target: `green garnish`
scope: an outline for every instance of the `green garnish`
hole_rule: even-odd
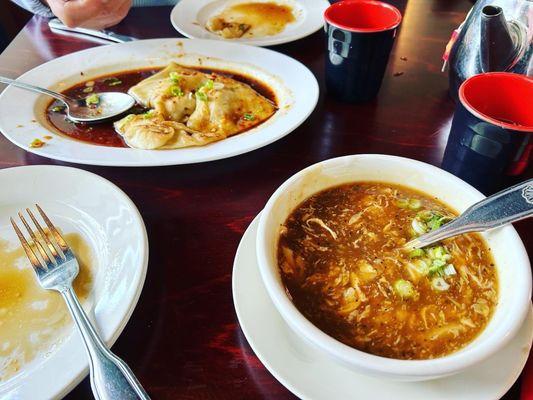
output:
[[[46,143],[39,139],[35,139],[30,143],[30,147],[33,148],[39,148],[43,147]]]
[[[55,106],[51,108],[51,110],[52,112],[59,113],[65,110],[65,107],[63,106],[57,105],[59,106]]]
[[[111,77],[104,80],[105,83],[109,86],[117,86],[123,83],[122,82],[120,79],[119,79],[115,77]]]
[[[409,257],[412,258],[422,257],[425,253],[423,249],[414,249],[409,253]]]
[[[93,106],[97,106],[100,102],[100,98],[97,94],[93,94],[89,96],[88,96],[85,101],[86,101],[86,105],[90,107]]]
[[[181,77],[177,72],[173,71],[169,73],[169,78],[172,82],[177,83],[181,80]]]
[[[415,210],[419,209],[422,205],[421,201],[417,199],[411,198],[413,199],[409,199],[408,203],[408,207],[413,210]]]
[[[201,88],[206,88],[204,89],[209,90],[213,89],[214,85],[214,81],[210,79],[208,80],[202,84]]]
[[[93,92],[94,88],[95,87],[90,86],[85,88],[82,91],[85,93],[89,93]]]
[[[203,92],[197,91],[196,94],[195,93],[197,99],[204,102],[208,100],[208,99],[207,95]]]
[[[400,297],[405,298],[409,298],[414,296],[415,292],[415,291],[411,282],[403,279],[399,279],[393,285],[396,292]]]
[[[250,113],[246,113],[243,115],[243,119],[247,121],[253,121],[255,118],[256,117],[252,114]]]
[[[396,201],[396,205],[401,208],[408,208],[409,204],[409,200],[407,199],[399,199]]]
[[[155,110],[151,109],[150,110],[143,114],[143,118],[145,119],[149,119],[155,116]]]
[[[184,96],[184,92],[182,91],[180,87],[176,86],[173,86],[169,88],[170,92],[173,96],[180,96],[178,97]]]
[[[445,267],[447,266],[447,262],[441,259],[434,259],[431,264],[429,268],[429,274],[432,275],[439,275],[439,276],[443,275]]]

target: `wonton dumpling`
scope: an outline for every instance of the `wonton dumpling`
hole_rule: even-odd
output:
[[[125,124],[120,121],[115,124],[116,131],[126,138],[135,136],[136,139],[128,141],[134,148],[140,139],[144,146],[154,146],[166,140],[160,134],[151,141],[147,139],[152,129],[155,135],[160,130],[167,131],[161,127],[169,125],[160,122],[177,122],[197,133],[203,133],[202,138],[197,134],[194,143],[185,138],[164,143],[173,148],[201,145],[233,135],[250,128],[266,120],[276,111],[276,107],[267,99],[245,84],[225,76],[200,72],[171,63],[168,67],[130,88],[129,93],[143,106],[154,110],[158,118],[150,118],[151,122],[140,120],[136,117]],[[142,133],[136,134],[131,133],[136,129],[142,129]],[[160,128],[149,127],[155,124]],[[126,126],[129,132],[125,133]]]
[[[217,134],[197,132],[188,128],[183,124],[178,122],[165,120],[159,115],[154,114],[152,115],[143,114],[141,115],[130,115],[116,122],[115,123],[115,128],[123,137],[126,142],[130,147],[142,149],[166,149],[204,145],[210,142],[216,141],[224,138]]]

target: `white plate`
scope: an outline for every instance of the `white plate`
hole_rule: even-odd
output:
[[[38,201],[54,223],[66,233],[78,232],[91,247],[93,259],[93,287],[86,306],[91,308],[90,312],[104,340],[110,345],[114,343],[125,326],[138,300],[145,278],[148,259],[148,245],[145,227],[140,214],[130,199],[118,188],[108,181],[94,174],[79,169],[55,166],[26,166],[0,170],[0,185],[2,192],[0,199],[0,238],[16,245],[17,241],[9,222],[9,217],[26,207],[31,207]],[[12,378],[0,384],[0,399],[30,399],[34,400],[60,398],[70,391],[88,372],[88,359],[80,336],[71,323],[62,335],[62,339],[50,355],[37,357]]]
[[[267,145],[285,136],[301,124],[313,110],[317,102],[319,93],[318,84],[314,76],[305,66],[293,59],[277,52],[256,47],[216,41],[181,39],[153,39],[96,47],[52,60],[18,77],[21,81],[55,90],[63,90],[80,81],[107,74],[140,68],[163,66],[172,61],[187,65],[197,65],[239,72],[264,82],[276,92],[280,109],[266,122],[244,133],[205,146],[171,150],[145,150],[99,146],[74,140],[58,134],[44,116],[44,110],[49,101],[47,97],[10,86],[0,95],[0,130],[12,142],[23,149],[46,157],[74,163],[113,166],[156,166],[194,163],[221,159],[244,153]],[[54,136],[43,148],[30,148],[29,144],[36,138],[40,138],[48,133]],[[80,80],[80,72],[85,74]]]
[[[410,400],[416,399],[435,400],[482,400],[499,399],[506,393],[519,376],[527,360],[533,337],[533,312],[529,313],[526,321],[514,339],[502,350],[482,363],[454,376],[425,382],[395,382],[358,374],[335,362],[297,337],[284,321],[275,308],[263,285],[256,260],[255,241],[259,218],[256,217],[245,233],[238,248],[233,269],[233,299],[240,325],[250,345],[265,367],[288,389],[302,399],[316,400],[381,399]]]
[[[286,26],[284,30],[277,35],[255,38],[246,38],[226,39],[207,30],[205,26],[210,17],[215,15],[231,4],[249,2],[248,0],[180,0],[171,13],[171,22],[175,29],[186,37],[201,39],[212,39],[222,41],[227,41],[259,46],[271,46],[294,41],[310,35],[323,27],[324,23],[324,12],[331,4],[325,0],[273,0],[278,3],[291,5],[297,21]],[[262,2],[266,2],[271,0],[256,0]]]

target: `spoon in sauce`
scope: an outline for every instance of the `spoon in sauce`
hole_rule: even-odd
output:
[[[117,92],[105,92],[92,94],[85,98],[79,99],[74,99],[59,93],[43,88],[15,80],[0,76],[0,83],[11,85],[24,89],[50,96],[60,101],[65,105],[67,117],[74,122],[87,123],[94,123],[109,119],[123,113],[132,107],[135,103],[133,97],[125,93]]]
[[[526,181],[501,191],[482,200],[474,204],[456,218],[435,230],[424,234],[406,243],[403,247],[410,250],[424,247],[445,239],[469,232],[477,232],[484,231],[495,228],[533,216],[533,178]]]

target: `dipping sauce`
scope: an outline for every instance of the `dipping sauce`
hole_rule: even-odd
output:
[[[283,31],[287,25],[295,21],[295,17],[292,8],[287,5],[278,4],[273,2],[251,2],[235,4],[225,9],[219,14],[211,18],[206,25],[207,29],[225,38],[256,37],[273,36]]]
[[[113,121],[106,121],[95,124],[74,123],[68,119],[60,102],[52,101],[47,108],[46,116],[51,125],[63,134],[74,139],[98,145],[113,147],[128,147],[121,136],[116,132],[113,126]],[[62,92],[63,94],[76,99],[81,99],[100,92],[120,92],[127,93],[129,89],[162,69],[163,68],[151,68],[121,72],[103,76],[82,82]],[[228,71],[203,68],[192,68],[198,71],[223,75],[246,84],[259,93],[276,104],[276,97],[274,92],[267,86],[254,78]],[[137,105],[127,113],[142,114],[149,110],[139,105]],[[121,119],[120,115],[116,120]]]
[[[61,332],[72,323],[67,307],[59,293],[43,289],[39,284],[35,273],[28,260],[22,248],[9,249],[8,243],[0,241],[0,382],[8,379],[17,373],[23,366],[39,356],[45,356],[51,352],[61,339]],[[90,249],[79,234],[71,233],[63,236],[75,253],[80,265],[80,272],[74,283],[74,288],[81,301],[86,299],[92,285],[92,273],[90,267],[92,258]]]
[[[327,189],[308,198],[293,211],[281,229],[278,247],[278,263],[283,280],[295,305],[306,318],[329,335],[350,346],[375,355],[399,359],[431,359],[452,353],[467,345],[484,329],[491,317],[498,300],[497,273],[489,250],[480,236],[475,234],[462,235],[424,249],[408,252],[401,247],[413,237],[437,228],[455,216],[454,212],[436,199],[422,193],[398,185],[370,182],[357,182]]]

